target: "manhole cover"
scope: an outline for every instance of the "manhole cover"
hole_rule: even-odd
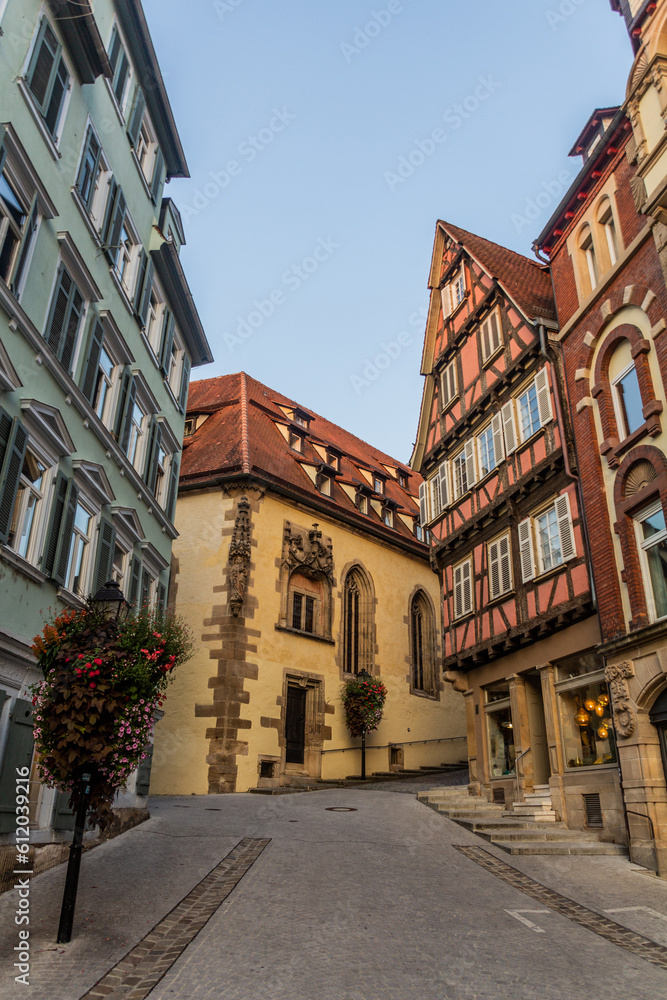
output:
[[[326,811],[345,812],[351,812],[358,811],[355,807],[326,807]]]

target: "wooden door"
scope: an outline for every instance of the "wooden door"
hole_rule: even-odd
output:
[[[304,764],[306,708],[306,700],[307,692],[306,688],[288,686],[285,725],[286,749],[286,763]]]

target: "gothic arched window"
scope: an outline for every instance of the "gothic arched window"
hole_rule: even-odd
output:
[[[435,671],[433,617],[432,610],[423,592],[418,592],[412,599],[410,610],[411,681],[412,690],[419,691],[434,695],[437,689]]]
[[[346,576],[343,592],[343,669],[346,674],[357,674],[364,670],[372,673],[373,651],[372,619],[373,603],[372,590],[369,579],[360,567],[355,566]]]

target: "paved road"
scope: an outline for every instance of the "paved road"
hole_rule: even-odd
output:
[[[65,947],[54,944],[65,867],[46,872],[31,883],[31,988],[14,984],[11,954],[19,939],[13,918],[17,898],[13,892],[0,897],[1,997],[37,1000],[78,1000],[130,952],[114,978],[102,980],[99,996],[158,1000],[515,1000],[572,1000],[598,996],[610,1000],[661,1000],[667,996],[667,971],[564,916],[462,855],[454,845],[479,847],[546,886],[662,945],[667,967],[667,884],[618,858],[510,857],[418,803],[409,782],[359,789],[339,789],[277,797],[242,795],[151,799],[151,820],[84,856],[73,943]],[[159,981],[149,966],[157,954],[167,972]],[[243,844],[225,864],[215,868],[242,840]]]

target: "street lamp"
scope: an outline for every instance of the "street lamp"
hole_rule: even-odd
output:
[[[93,765],[84,765],[80,770],[78,776],[80,794],[76,815],[74,832],[70,850],[57,938],[57,943],[67,943],[71,941],[73,923],[82,853],[83,839],[89,802],[96,776],[95,769]],[[107,618],[118,623],[126,618],[130,608],[116,580],[110,580],[100,588],[91,599]]]
[[[362,742],[361,751],[361,779],[366,780],[366,729],[364,728],[361,735]],[[357,680],[362,683],[367,683],[372,681],[372,676],[364,669],[357,674]]]
[[[104,613],[117,621],[121,621],[125,619],[130,609],[130,606],[120,588],[116,580],[110,580],[102,586],[92,598],[91,600],[99,606],[103,607]]]

